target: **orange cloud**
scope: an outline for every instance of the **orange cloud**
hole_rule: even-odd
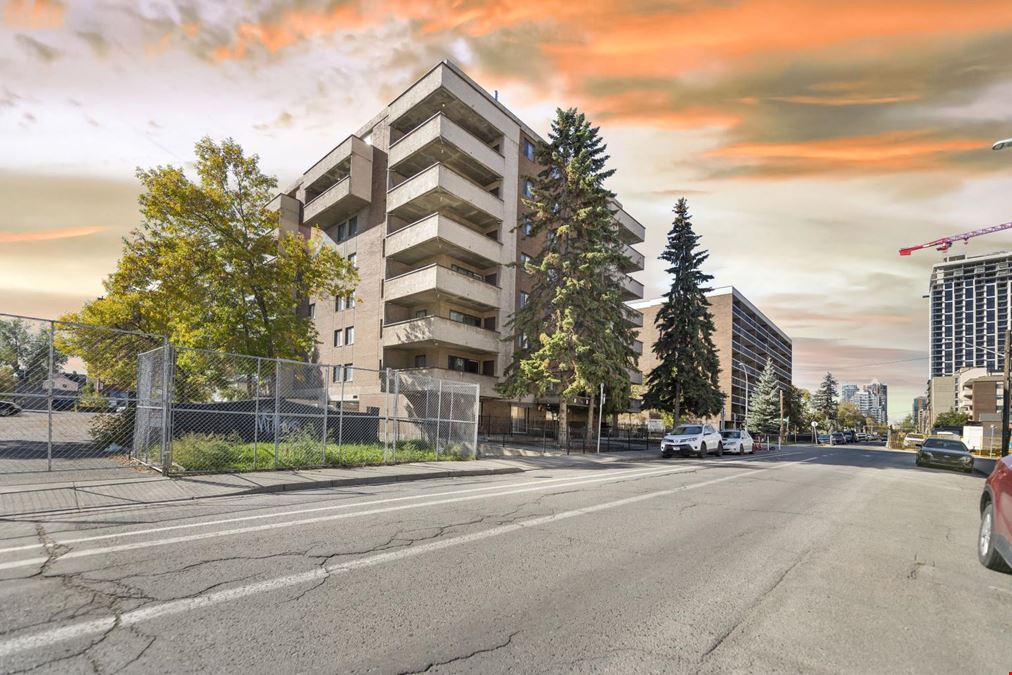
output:
[[[9,25],[29,27],[34,29],[60,27],[64,22],[64,8],[61,3],[56,0],[10,0],[4,10],[4,22]]]
[[[334,7],[330,10],[294,9],[282,12],[278,18],[261,22],[242,22],[236,28],[232,45],[219,47],[212,55],[218,60],[229,60],[243,58],[252,46],[261,45],[272,53],[299,42],[316,36],[335,32],[340,29],[360,27],[368,23],[351,4]]]
[[[737,160],[747,165],[762,165],[766,174],[784,174],[830,172],[844,170],[902,171],[940,167],[940,157],[948,153],[976,150],[987,147],[987,139],[931,139],[928,131],[905,131],[866,136],[791,143],[740,143],[719,148],[706,153],[709,157]]]
[[[101,226],[81,226],[29,232],[0,232],[0,243],[20,243],[58,240],[88,236],[103,232],[109,228]]]

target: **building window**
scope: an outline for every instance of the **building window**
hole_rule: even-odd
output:
[[[346,300],[346,309],[354,309],[356,305],[356,300],[354,295],[349,295]]]
[[[415,317],[416,319],[420,318],[424,318],[428,316],[429,314],[428,310],[426,309],[419,309],[415,311]]]
[[[354,326],[350,326],[345,329],[345,345],[354,345]]]
[[[343,368],[344,374],[344,378],[343,378],[345,382],[353,382],[353,372],[354,374],[353,364],[349,363],[345,363]]]
[[[520,253],[520,259],[521,267],[525,267],[529,263],[531,262],[532,258],[528,255],[524,253]]]
[[[529,178],[524,178],[522,185],[522,193],[524,197],[529,198],[533,197],[533,181]]]
[[[345,304],[346,300],[343,296],[336,296],[335,301],[335,311],[341,311],[345,308]]]
[[[426,367],[426,354],[419,354],[414,356],[414,367],[418,368],[422,368]]]
[[[347,256],[348,263],[349,262],[352,266],[357,268],[357,253],[352,253]]]
[[[525,292],[521,291],[519,294],[519,301],[518,306],[522,308],[526,305],[529,299],[529,294]]]
[[[339,365],[332,368],[332,382],[340,382],[342,378],[342,367]]]
[[[357,224],[357,215],[351,217],[347,222],[347,235],[349,238],[353,236],[357,235],[358,231]]]
[[[532,236],[533,232],[533,225],[528,216],[524,216],[521,225],[522,231],[525,236]]]
[[[309,318],[315,318],[315,303],[309,303],[308,308],[308,314]]]
[[[535,161],[535,157],[536,151],[535,145],[529,140],[525,138],[523,141],[523,152],[525,157],[530,161]]]
[[[333,343],[334,347],[339,347],[343,346],[343,336],[344,334],[341,328],[334,331]]]
[[[480,318],[475,316],[463,313],[452,309],[449,313],[449,318],[453,321],[477,327],[481,327],[482,322]]]
[[[480,372],[480,365],[478,361],[457,356],[450,355],[448,358],[448,368],[455,371],[474,373],[476,374]]]
[[[482,374],[488,376],[495,376],[495,361],[493,360],[482,361]]]

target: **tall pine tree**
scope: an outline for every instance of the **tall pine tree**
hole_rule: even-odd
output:
[[[686,199],[680,198],[674,208],[675,218],[668,234],[667,247],[659,258],[669,263],[667,271],[671,278],[671,286],[655,319],[659,335],[652,349],[661,362],[647,376],[648,391],[644,399],[646,407],[673,413],[676,425],[682,412],[697,416],[717,415],[723,409],[723,397],[718,384],[719,360],[713,340],[714,324],[705,293],[710,290],[707,286],[712,277],[699,269],[708,257],[707,251],[697,250],[699,236],[694,233]]]
[[[762,372],[756,388],[752,390],[746,422],[746,427],[750,430],[766,434],[778,433],[780,426],[780,385],[771,359],[768,359],[767,363]]]
[[[629,387],[628,368],[635,366],[633,326],[624,320],[619,271],[624,256],[618,226],[609,202],[615,197],[603,184],[614,172],[605,168],[608,157],[598,130],[576,109],[558,110],[553,122],[548,143],[538,147],[536,160],[544,167],[533,182],[531,198],[524,201],[530,209],[530,236],[547,235],[543,250],[524,265],[533,283],[526,305],[517,309],[510,321],[514,349],[513,360],[506,370],[500,391],[507,396],[558,394],[559,398],[559,440],[564,443],[568,436],[568,399],[581,395],[595,396],[602,382],[611,401],[628,399]]]
[[[831,373],[827,372],[818,389],[812,396],[812,408],[816,415],[821,418],[824,423],[831,426],[837,420],[837,406],[836,401],[838,394],[837,382]]]

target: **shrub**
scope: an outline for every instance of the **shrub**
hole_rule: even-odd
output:
[[[188,470],[234,470],[238,469],[242,459],[240,455],[244,442],[237,434],[214,434],[188,433],[173,441],[172,446],[172,461]]]
[[[127,407],[121,411],[102,413],[94,417],[89,424],[89,432],[93,440],[100,448],[105,449],[114,444],[127,448],[133,446],[136,407]]]

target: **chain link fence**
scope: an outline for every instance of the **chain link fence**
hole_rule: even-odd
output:
[[[0,314],[0,473],[70,469],[107,468],[135,461],[169,473],[222,472],[366,465],[473,458],[477,452],[478,385],[444,381],[407,372],[292,361],[173,346],[160,336]]]
[[[168,473],[217,472],[369,465],[473,458],[476,453],[478,386],[444,381],[388,370],[381,371],[342,365],[324,365],[167,346],[139,355],[140,389],[131,456]]]
[[[133,418],[138,406],[138,356],[164,344],[164,338],[154,335],[72,323],[5,314],[0,314],[0,473],[102,469],[124,465],[128,460],[133,438]]]

